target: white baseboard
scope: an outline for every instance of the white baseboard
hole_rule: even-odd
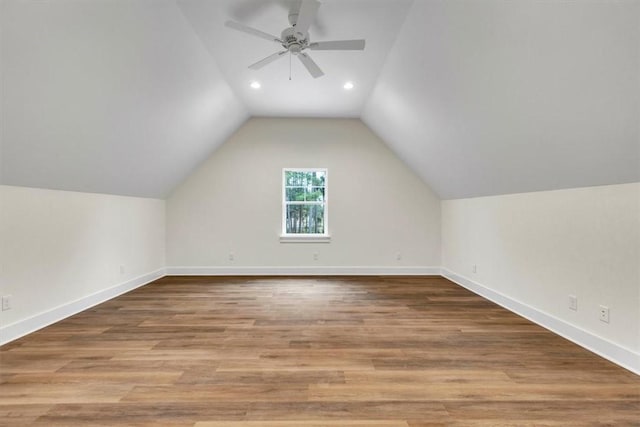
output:
[[[365,276],[370,275],[405,276],[440,275],[440,267],[423,267],[411,266],[407,267],[397,266],[384,266],[380,267],[366,266],[317,266],[299,267],[295,266],[275,267],[266,266],[262,267],[206,267],[167,267],[167,275],[238,276],[356,276],[361,275]]]
[[[517,314],[567,339],[640,376],[640,354],[630,349],[621,346],[549,314],[490,289],[472,280],[443,268],[441,272],[442,276],[467,289]]]
[[[0,328],[0,345],[2,345],[45,327],[125,293],[165,276],[165,269],[163,268],[158,270],[135,278],[68,303],[59,306],[20,321],[4,326]]]

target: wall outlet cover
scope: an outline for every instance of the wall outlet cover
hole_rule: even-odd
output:
[[[1,306],[2,311],[6,311],[11,309],[11,295],[6,295],[1,298]]]

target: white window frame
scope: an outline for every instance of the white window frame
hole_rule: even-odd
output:
[[[305,243],[326,243],[330,242],[329,227],[329,198],[328,194],[329,182],[328,168],[282,168],[282,182],[281,186],[282,194],[282,199],[281,230],[280,241],[284,243],[294,242]],[[324,172],[325,176],[324,195],[324,202],[287,202],[286,197],[286,171],[297,172]],[[315,204],[324,205],[324,215],[323,219],[324,233],[320,234],[310,233],[286,233],[286,212],[287,205],[296,204]]]

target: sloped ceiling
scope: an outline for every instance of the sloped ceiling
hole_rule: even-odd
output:
[[[248,112],[232,91],[209,54],[172,0],[91,0],[21,1],[1,0],[1,30],[2,184],[151,197],[163,197],[248,118]]]
[[[366,52],[312,52],[327,75],[319,80],[312,80],[294,63],[292,83],[288,81],[288,60],[255,73],[245,66],[277,50],[277,45],[223,28],[224,21],[231,18],[276,34],[286,25],[286,13],[294,0],[72,0],[38,1],[0,0],[0,183],[16,185],[163,198],[251,116],[360,117],[444,199],[640,181],[640,1],[624,0],[571,2],[527,0],[323,0],[318,20],[311,29],[313,40],[367,38]],[[260,80],[264,88],[252,92],[248,87],[249,80]],[[355,82],[355,90],[347,93],[340,88],[347,79]]]
[[[640,181],[640,1],[566,1],[440,0],[414,2],[363,114],[363,120],[443,198],[457,198]]]

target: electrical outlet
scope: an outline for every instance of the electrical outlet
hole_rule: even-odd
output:
[[[609,307],[601,305],[599,307],[599,320],[605,323],[609,323]]]
[[[402,260],[402,254],[399,252],[397,252],[396,256],[396,260],[398,261]]]
[[[577,300],[577,296],[573,295],[569,295],[569,309],[574,310],[572,311],[577,311],[578,307],[577,304],[578,304]]]
[[[1,298],[2,306],[2,311],[6,311],[11,309],[11,295],[6,295]]]
[[[230,252],[228,256],[228,260],[230,261],[234,261],[235,257],[233,252]]]
[[[472,271],[473,273],[477,273],[477,265],[473,264],[475,265],[472,265]]]
[[[319,253],[318,252],[314,252],[316,253],[313,253],[313,259],[314,261],[318,261],[319,257]]]
[[[124,275],[125,273],[125,267],[124,265],[120,265],[119,270],[121,275]]]

